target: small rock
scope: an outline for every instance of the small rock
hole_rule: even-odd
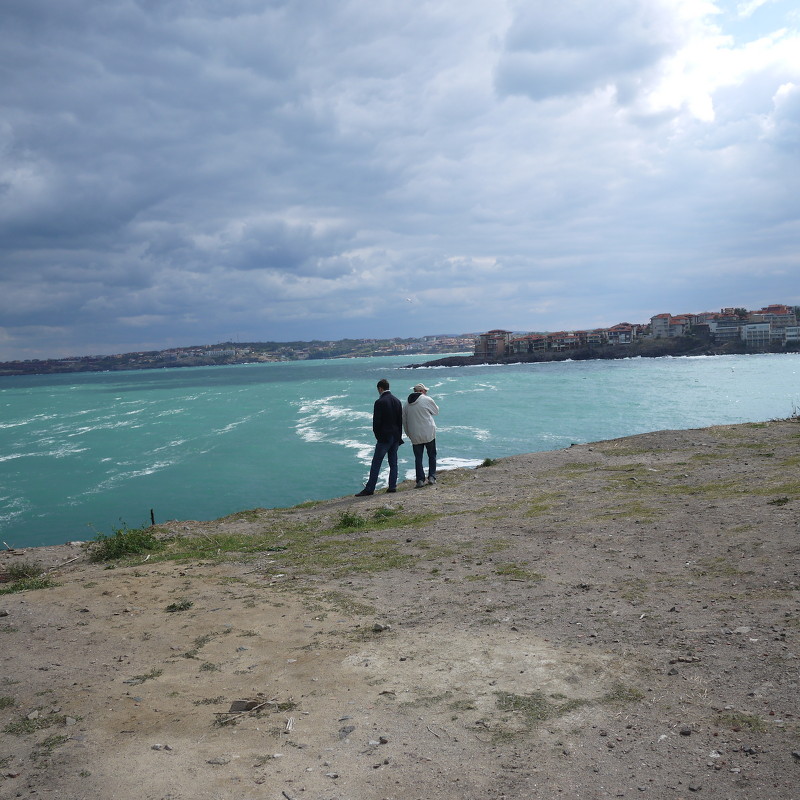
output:
[[[355,730],[355,726],[351,725],[347,725],[340,728],[339,733],[339,739],[345,739]]]
[[[326,773],[326,777],[328,777],[334,779],[338,779],[339,775],[338,773],[334,772],[330,772]]]
[[[692,730],[687,727],[685,727],[680,730],[680,735],[683,736],[689,736],[692,734]]]
[[[378,622],[375,622],[372,628],[372,631],[378,633],[391,630],[391,625]]]
[[[793,751],[791,754],[793,758],[800,761],[800,751]]]
[[[734,629],[732,633],[741,634],[746,634],[750,632],[751,628],[747,626],[741,626]]]
[[[379,743],[382,745],[388,744],[389,740],[386,736],[380,736],[379,739]]]
[[[5,609],[0,609],[0,617],[5,617],[9,615],[9,611]]]
[[[207,760],[206,764],[207,763],[213,765],[227,765],[231,760],[231,756],[223,755]]]
[[[68,726],[73,726],[77,724],[77,719],[73,718],[74,717],[67,716],[65,719],[65,725]]]
[[[27,715],[27,719],[32,721],[38,719],[40,715],[40,711],[36,710]]]
[[[668,676],[674,676],[679,674],[679,672],[677,668],[673,667],[667,673]]]

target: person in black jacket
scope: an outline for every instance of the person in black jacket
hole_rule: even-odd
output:
[[[368,480],[363,490],[355,495],[356,497],[373,495],[384,457],[388,456],[389,474],[387,493],[395,493],[398,475],[398,462],[397,455],[399,446],[403,443],[402,436],[402,404],[389,390],[389,380],[382,379],[377,382],[379,397],[374,404],[372,425],[376,443]]]

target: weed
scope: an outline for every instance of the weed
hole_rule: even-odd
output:
[[[37,578],[43,574],[45,570],[39,563],[25,561],[13,564],[9,564],[6,570],[7,574],[13,581],[17,581],[27,579]]]
[[[14,706],[15,704],[14,698],[7,696],[0,696],[0,709],[8,708]]]
[[[45,738],[42,742],[38,744],[37,748],[32,754],[32,758],[35,759],[48,756],[57,747],[61,746],[70,740],[70,736],[54,734]]]
[[[176,612],[183,611],[187,610],[193,606],[193,601],[184,598],[168,605],[165,610],[168,612]]]
[[[200,667],[201,671],[209,672],[213,672],[220,671],[220,666],[209,662],[204,662]]]
[[[490,467],[496,465],[498,462],[498,460],[486,457],[483,461],[478,467]]]
[[[384,520],[396,516],[399,512],[398,510],[393,508],[387,507],[383,507],[376,510],[373,515],[376,520]]]
[[[132,685],[138,685],[148,680],[156,678],[163,674],[163,670],[159,669],[153,669],[149,672],[144,674],[137,675],[130,679],[124,681],[125,684]]]
[[[128,529],[124,524],[121,528],[115,530],[111,536],[100,533],[90,545],[90,560],[96,562],[120,559],[126,556],[158,551],[164,548],[164,543],[155,537],[151,529],[141,528]]]
[[[194,706],[205,705],[217,705],[225,702],[225,696],[219,696],[212,698],[205,698],[198,700],[193,701]]]
[[[13,633],[18,631],[18,629],[12,625],[5,625],[0,627],[0,633]]]
[[[340,514],[334,526],[334,528],[338,530],[349,529],[357,529],[364,528],[368,521],[355,512],[343,511]]]
[[[779,497],[772,500],[768,501],[768,504],[779,506],[783,506],[789,502],[789,498],[785,496]]]

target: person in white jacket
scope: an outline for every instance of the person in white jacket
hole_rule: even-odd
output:
[[[433,418],[439,413],[439,408],[433,399],[428,396],[428,388],[421,383],[417,383],[414,387],[403,408],[403,428],[412,445],[415,458],[416,482],[416,488],[420,488],[425,485],[426,479],[423,463],[423,454],[427,450],[428,458],[428,469],[427,484],[436,484],[436,428]]]

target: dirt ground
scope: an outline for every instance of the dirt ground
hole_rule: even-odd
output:
[[[171,522],[161,532],[220,543],[218,557],[175,562],[141,556],[123,564],[91,563],[79,545],[0,552],[0,577],[10,564],[34,561],[52,569],[55,587],[0,595],[0,796],[108,800],[252,800],[375,800],[627,797],[786,800],[800,797],[800,557],[800,423],[794,420],[647,434],[504,459],[483,468],[442,473],[436,486],[334,500],[292,509],[253,511],[212,522]],[[268,533],[270,550],[231,556],[221,536]],[[364,528],[343,527],[343,513],[362,517]]]

